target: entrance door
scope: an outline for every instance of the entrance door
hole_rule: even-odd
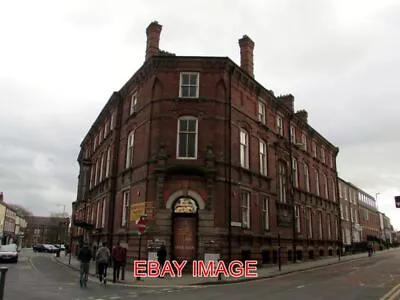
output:
[[[174,206],[173,215],[173,258],[180,262],[184,260],[191,262],[197,258],[197,204],[193,199],[189,198],[181,198],[176,201]]]

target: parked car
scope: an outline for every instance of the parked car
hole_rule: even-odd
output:
[[[44,244],[44,246],[46,250],[45,252],[50,253],[55,253],[59,251],[59,249],[58,248],[51,244]]]
[[[9,245],[4,245],[0,246],[0,262],[10,262],[17,263],[18,261],[18,248],[16,244],[7,244]]]
[[[54,244],[53,246],[57,247],[56,248],[61,249],[61,251],[65,251],[66,247],[65,249],[65,245],[61,244],[61,248],[60,248],[60,244]]]
[[[36,245],[35,245],[32,247],[34,252],[45,252],[46,248],[43,244],[38,244]]]
[[[33,251],[36,252],[54,253],[58,252],[59,251],[58,248],[53,245],[49,244],[38,244],[33,247]]]

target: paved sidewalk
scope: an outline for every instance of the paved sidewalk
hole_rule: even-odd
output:
[[[190,275],[192,274],[183,274],[183,276],[179,278],[174,278],[168,277],[163,279],[157,278],[142,278],[138,281],[133,276],[132,264],[126,269],[124,281],[119,280],[117,284],[133,286],[152,287],[162,287],[181,286],[181,287],[218,284],[234,283],[265,278],[270,278],[292,273],[299,272],[351,261],[361,259],[368,259],[368,254],[366,253],[342,256],[339,261],[337,256],[327,258],[318,260],[295,263],[282,264],[280,272],[277,265],[259,268],[257,269],[258,277],[256,278],[247,278],[243,277],[239,278],[222,278],[222,280],[218,280],[217,278],[195,278]],[[53,257],[56,261],[69,267],[76,270],[79,270],[79,262],[73,255],[71,258],[71,262],[69,265],[69,256],[62,255],[61,257]],[[393,251],[399,251],[398,248],[375,252],[374,256],[381,255]],[[93,261],[91,264],[89,273],[95,277],[95,264]],[[108,268],[108,278],[112,280],[112,268]]]

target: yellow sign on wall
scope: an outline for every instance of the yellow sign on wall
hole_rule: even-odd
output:
[[[135,222],[140,219],[141,216],[146,215],[152,215],[153,213],[153,203],[151,202],[140,202],[138,203],[133,203],[130,207],[130,220],[131,222]]]

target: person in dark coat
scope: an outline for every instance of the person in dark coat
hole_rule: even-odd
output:
[[[166,260],[167,254],[166,248],[164,244],[163,243],[157,253],[158,263],[159,261],[160,267],[160,271],[161,271],[164,265]]]

